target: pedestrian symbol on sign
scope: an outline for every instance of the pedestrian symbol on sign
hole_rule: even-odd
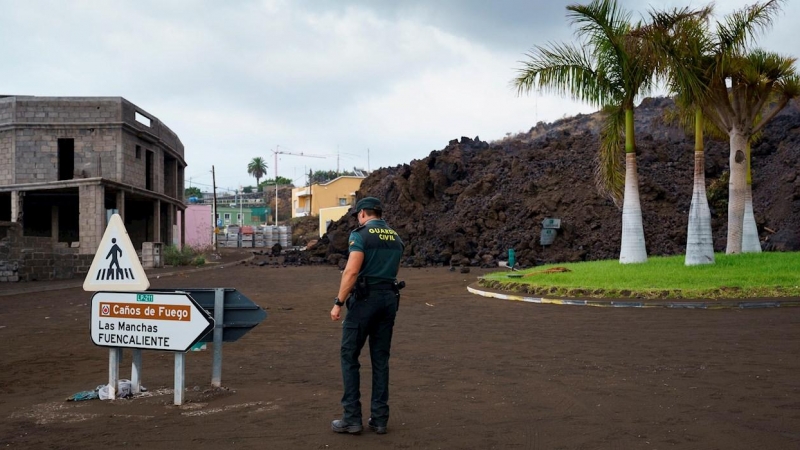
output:
[[[99,244],[94,258],[84,282],[84,290],[91,291],[146,291],[149,286],[149,282],[140,262],[136,251],[125,228],[122,220],[118,214],[113,214],[110,219],[107,227]]]
[[[130,268],[121,268],[118,258],[123,255],[121,248],[116,243],[116,238],[111,238],[112,245],[105,259],[111,259],[108,269],[101,268],[97,271],[96,280],[130,279],[131,280],[135,279],[133,272]],[[116,266],[116,271],[113,267]]]

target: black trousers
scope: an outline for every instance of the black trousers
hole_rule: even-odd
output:
[[[355,300],[352,296],[347,300],[348,311],[343,324],[341,351],[341,366],[343,378],[344,392],[341,402],[344,410],[343,421],[352,424],[362,424],[362,415],[360,397],[360,371],[359,355],[368,337],[372,370],[371,416],[375,424],[385,426],[389,418],[389,361],[392,336],[398,305],[398,294],[392,290],[373,290],[366,300]]]

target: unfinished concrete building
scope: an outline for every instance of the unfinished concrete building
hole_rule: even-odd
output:
[[[0,281],[70,278],[87,271],[111,213],[118,212],[122,217],[134,247],[140,251],[144,242],[172,243],[179,227],[178,214],[184,210],[183,195],[185,161],[183,145],[177,135],[154,116],[121,97],[62,97],[0,96]]]

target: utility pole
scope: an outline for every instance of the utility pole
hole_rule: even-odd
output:
[[[215,178],[215,172],[213,164],[212,166],[212,178],[213,200],[213,215],[212,219],[213,223],[212,234],[212,239],[214,247],[215,253],[218,253],[217,230],[217,200]]]
[[[275,180],[275,199],[276,203],[275,208],[275,226],[278,226],[278,162],[278,154],[290,155],[297,156],[308,157],[321,158],[325,158],[325,156],[318,155],[306,154],[302,152],[298,153],[289,152],[280,150],[280,146],[278,145],[275,150],[271,150],[274,154]]]
[[[240,228],[243,224],[243,210],[242,212],[243,189],[241,185],[239,187],[239,222]]]

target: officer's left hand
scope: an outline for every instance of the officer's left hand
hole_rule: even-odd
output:
[[[334,305],[332,308],[330,315],[331,315],[331,319],[334,321],[338,321],[340,318],[341,306]]]

